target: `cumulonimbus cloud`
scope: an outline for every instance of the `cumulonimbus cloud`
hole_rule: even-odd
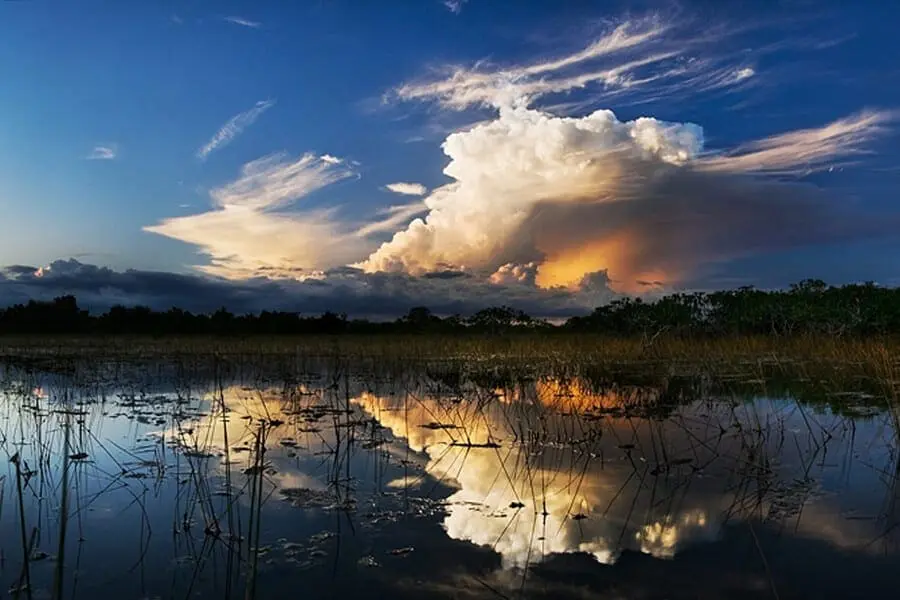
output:
[[[231,118],[215,133],[211,139],[198,150],[196,154],[199,159],[204,160],[210,153],[227,145],[237,136],[241,134],[246,128],[250,126],[265,112],[275,104],[275,100],[259,100],[252,108],[236,115]]]
[[[887,234],[897,219],[878,220],[843,210],[824,192],[799,180],[808,173],[846,163],[861,155],[895,115],[887,111],[865,110],[817,127],[786,132],[730,148],[708,149],[701,125],[663,121],[647,117],[622,122],[610,110],[596,110],[584,116],[564,117],[535,105],[549,96],[589,88],[600,90],[592,98],[632,97],[636,99],[740,88],[761,77],[742,55],[710,54],[709,43],[726,35],[713,27],[703,36],[686,39],[676,23],[652,16],[620,23],[593,42],[570,54],[506,67],[483,63],[439,69],[430,77],[398,86],[385,99],[435,103],[452,111],[484,106],[495,110],[495,118],[449,135],[441,146],[449,161],[443,172],[452,180],[423,199],[428,211],[358,264],[368,271],[428,272],[440,266],[489,274],[494,281],[530,280],[541,286],[578,285],[591,273],[606,270],[621,290],[635,291],[683,281],[708,264],[770,249]]]
[[[606,268],[622,289],[639,290],[642,281],[677,282],[707,262],[731,258],[759,250],[884,231],[885,222],[849,217],[811,186],[766,177],[765,173],[791,174],[825,168],[834,161],[856,154],[881,130],[889,114],[868,111],[819,128],[777,135],[725,153],[705,150],[703,129],[690,123],[669,123],[646,117],[621,123],[611,111],[601,110],[581,118],[558,117],[532,108],[501,108],[495,120],[449,136],[442,147],[451,160],[444,172],[455,181],[436,190],[424,200],[429,212],[381,246],[361,266],[370,271],[428,272],[440,265],[490,272],[504,280],[517,269],[509,265],[537,264],[535,282],[544,286],[576,284],[587,274]]]

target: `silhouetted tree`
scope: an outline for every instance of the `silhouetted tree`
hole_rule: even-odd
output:
[[[769,335],[780,336],[815,334],[836,336],[893,334],[900,333],[900,289],[881,287],[871,282],[833,287],[820,280],[808,279],[795,284],[786,290],[764,291],[749,287],[709,293],[676,293],[651,301],[635,298],[622,298],[597,308],[589,314],[570,318],[563,327],[552,328],[544,321],[508,306],[488,307],[465,318],[458,315],[440,317],[424,306],[413,307],[402,317],[392,322],[373,322],[362,319],[348,320],[347,315],[328,311],[318,316],[303,316],[294,312],[263,311],[255,315],[234,315],[223,307],[210,314],[196,314],[174,307],[165,311],[156,311],[144,306],[114,306],[102,314],[93,316],[79,308],[75,296],[62,296],[50,301],[32,301],[0,309],[0,334],[138,334],[142,335],[195,334],[235,335],[378,334],[398,332],[507,334],[537,330],[590,332],[618,336],[639,336],[649,343],[661,335],[686,336]]]

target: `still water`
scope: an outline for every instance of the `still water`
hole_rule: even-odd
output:
[[[306,370],[276,377],[248,370],[180,370],[148,365],[130,369],[118,365],[62,374],[8,367],[0,369],[0,556],[2,592],[18,598],[343,598],[357,593],[369,598],[806,598],[894,597],[900,586],[900,474],[895,417],[862,394],[841,396],[842,411],[788,394],[732,392],[701,377],[686,385],[670,381],[638,385],[612,379],[602,383],[538,375],[497,384],[424,369],[386,378],[347,368]]]

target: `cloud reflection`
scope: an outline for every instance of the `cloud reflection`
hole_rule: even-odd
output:
[[[581,411],[600,406],[605,410],[623,407],[637,401],[637,389],[595,394],[580,392],[548,379],[527,390],[515,390],[498,396],[501,401],[477,411],[429,398],[406,401],[363,394],[355,399],[359,406],[397,436],[405,438],[412,450],[427,454],[426,472],[436,479],[452,481],[458,489],[447,498],[448,514],[442,524],[450,537],[495,549],[507,567],[523,567],[552,554],[586,552],[602,563],[613,563],[623,548],[639,550],[661,557],[671,557],[677,548],[698,536],[708,538],[714,536],[714,521],[707,515],[720,499],[713,499],[710,506],[694,505],[695,499],[659,510],[647,503],[648,497],[629,479],[630,464],[602,462],[595,452],[582,451],[583,444],[567,445],[567,441],[589,433],[559,414],[559,410]],[[521,442],[522,434],[539,436],[540,443]],[[500,447],[481,447],[495,443]]]
[[[306,490],[318,494],[335,489],[323,461],[344,464],[358,453],[376,452],[396,468],[378,467],[384,478],[375,494],[435,494],[444,499],[441,526],[450,538],[494,549],[505,568],[523,568],[557,554],[585,553],[604,564],[613,564],[625,550],[669,560],[691,544],[718,540],[724,525],[752,521],[789,524],[796,535],[823,540],[837,547],[870,551],[879,547],[873,523],[847,520],[840,515],[840,503],[819,494],[814,480],[795,478],[807,456],[800,446],[779,446],[778,436],[751,430],[751,423],[771,423],[773,407],[759,402],[739,410],[727,403],[668,407],[668,414],[659,412],[665,389],[621,385],[598,390],[583,382],[540,378],[535,381],[497,389],[466,385],[452,392],[432,386],[386,395],[365,391],[360,383],[331,392],[314,386],[263,390],[231,386],[215,396],[219,408],[190,427],[188,446],[229,448],[233,462],[242,468],[260,422],[269,422],[267,491]],[[788,417],[778,417],[786,436],[803,434]],[[843,441],[834,440],[833,452],[846,452]],[[778,471],[765,467],[778,457]],[[349,480],[366,481],[358,471]]]

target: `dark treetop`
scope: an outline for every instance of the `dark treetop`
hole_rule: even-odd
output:
[[[93,315],[79,307],[75,296],[62,296],[50,302],[32,301],[0,310],[0,334],[221,334],[232,335],[390,333],[495,333],[521,331],[586,332],[625,336],[662,334],[684,336],[771,335],[825,334],[830,335],[868,335],[900,332],[900,289],[880,287],[871,283],[831,287],[818,280],[805,280],[785,290],[763,291],[749,287],[709,293],[676,293],[651,301],[635,298],[625,298],[597,308],[588,315],[572,317],[563,324],[554,325],[507,306],[486,308],[466,317],[455,315],[440,317],[425,307],[414,307],[404,316],[393,321],[377,322],[350,318],[346,315],[329,312],[316,316],[305,316],[299,313],[266,311],[256,314],[235,315],[222,308],[211,314],[196,314],[174,307],[166,311],[155,311],[146,307],[115,306],[103,314]]]

